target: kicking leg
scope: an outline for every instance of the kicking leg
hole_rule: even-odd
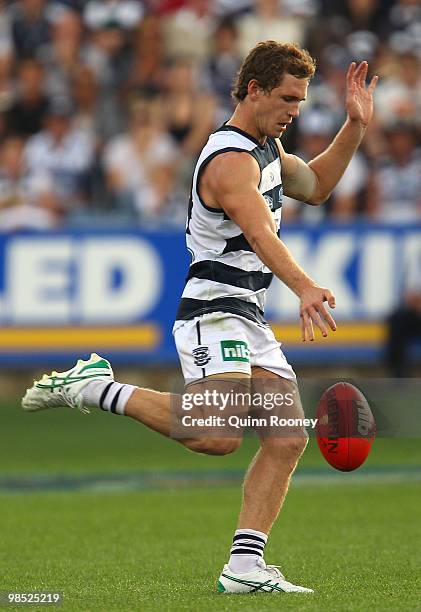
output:
[[[166,436],[171,438],[171,428],[177,403],[181,396],[133,386],[114,381],[114,376],[110,363],[105,359],[93,353],[88,361],[79,360],[73,368],[65,372],[53,372],[49,375],[44,375],[40,381],[35,381],[33,386],[27,391],[22,401],[22,407],[27,411],[36,411],[54,407],[69,406],[89,413],[89,407],[97,407],[116,414],[129,416],[150,428]],[[225,435],[219,439],[214,433],[210,437],[180,438],[176,440],[193,451],[209,454],[227,454],[234,451],[241,443],[241,436],[230,437]],[[211,376],[196,384],[189,386],[189,392],[202,393],[215,387]],[[229,378],[244,378],[244,374],[230,373]],[[207,416],[205,411],[201,416]],[[219,375],[214,377],[221,379]]]

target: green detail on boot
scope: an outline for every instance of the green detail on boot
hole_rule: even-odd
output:
[[[217,591],[218,593],[222,593],[226,592],[226,590],[222,583],[219,581],[218,580]]]
[[[105,369],[109,368],[109,363],[105,360],[103,359],[84,366],[80,369],[79,374],[85,371],[86,370],[94,368],[97,369]]]

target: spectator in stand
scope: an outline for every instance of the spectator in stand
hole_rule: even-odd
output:
[[[387,10],[385,3],[380,0],[347,0],[339,3],[334,0],[329,0],[330,7],[327,14],[339,16],[346,22],[348,31],[366,31],[379,32],[383,20]]]
[[[402,303],[390,316],[387,321],[387,336],[385,356],[391,375],[396,378],[409,377],[410,373],[409,352],[410,346],[413,341],[417,339],[421,339],[421,248],[411,260],[408,272],[406,286]]]
[[[71,82],[71,89],[75,106],[75,112],[73,118],[73,123],[74,127],[86,132],[91,136],[95,143],[96,149],[100,151],[105,142],[114,137],[125,129],[125,121],[120,108],[116,103],[115,96],[102,96],[98,84],[92,69],[87,65],[79,63],[73,72]]]
[[[54,189],[62,209],[69,215],[86,205],[86,196],[94,158],[94,141],[90,134],[74,127],[72,123],[73,106],[67,98],[56,98],[51,101],[45,121],[44,129],[29,139],[25,152],[26,161],[29,171],[36,174],[44,172],[50,174],[53,178]]]
[[[131,67],[133,62],[131,44],[134,31],[140,24],[143,14],[142,4],[134,0],[109,0],[102,2],[95,0],[89,0],[85,7],[83,15],[83,21],[89,32],[89,43],[86,61],[94,71],[97,79],[102,88],[102,94],[107,95],[112,90],[120,89],[129,81]]]
[[[24,161],[24,141],[17,137],[8,137],[0,147],[0,230],[5,231],[12,231],[20,229],[48,229],[54,227],[60,219],[60,212],[53,188],[52,177],[46,172],[29,172]]]
[[[319,59],[318,67],[319,69],[314,83],[312,83],[312,88],[309,92],[307,100],[307,105],[317,107],[319,106],[328,107],[332,115],[334,122],[339,125],[344,120],[343,107],[343,102],[345,98],[345,92],[346,74],[349,64],[352,59],[349,52],[346,48],[339,45],[329,45],[323,51]]]
[[[419,0],[396,0],[387,6],[388,10],[387,15],[383,21],[382,31],[384,39],[390,47],[401,53],[412,51],[419,55],[421,54],[421,38],[420,34],[421,22],[421,5]]]
[[[164,60],[164,40],[163,40],[161,19],[153,14],[146,15],[140,26],[135,40],[133,61],[127,86],[129,91],[135,91],[146,90],[157,91],[162,87]]]
[[[179,152],[184,161],[184,169],[190,174],[191,166],[216,124],[215,119],[215,101],[212,94],[201,92],[197,84],[196,70],[192,61],[185,59],[177,59],[167,70],[163,95],[163,103],[165,107],[166,126],[169,133],[177,144],[179,148]]]
[[[47,92],[53,98],[62,97],[72,98],[77,97],[76,104],[79,115],[78,122],[83,117],[83,123],[89,122],[92,128],[93,122],[87,119],[87,114],[95,114],[95,119],[98,142],[114,136],[123,129],[125,124],[119,102],[119,89],[115,87],[105,64],[105,57],[94,44],[89,44],[89,38],[84,37],[83,24],[79,13],[65,6],[57,7],[51,11],[51,43],[41,49],[39,54],[46,67],[47,79]],[[110,76],[111,82],[107,82]]]
[[[237,24],[239,35],[239,49],[242,59],[259,41],[269,39],[281,41],[293,41],[302,45],[306,35],[307,19],[302,17],[288,12],[280,0],[254,0],[254,8],[252,13],[249,13],[239,18]]]
[[[46,0],[21,0],[14,3],[10,8],[11,14],[13,42],[15,55],[17,59],[30,58],[36,57],[38,50],[49,41],[50,35],[50,26],[47,15],[47,4]]]
[[[94,30],[103,28],[105,24],[114,23],[123,29],[131,30],[138,26],[143,16],[144,12],[143,3],[138,0],[89,0],[85,3],[84,14],[84,20],[86,25],[90,28]]]
[[[374,170],[372,174],[368,191],[367,204],[367,212],[373,218],[379,221],[400,223],[421,220],[421,151],[417,146],[418,142],[415,124],[399,122],[389,125],[386,129],[386,141],[388,149],[384,157],[376,161]]]
[[[215,95],[217,107],[216,112],[216,123],[221,124],[230,117],[233,111],[233,101],[230,94],[232,84],[242,62],[238,49],[238,34],[234,21],[227,18],[218,23],[213,35],[212,40],[212,51],[200,70],[204,87],[211,95]]]
[[[252,4],[252,0],[213,0],[213,9],[215,14],[218,18],[222,18],[229,17],[234,19],[240,15],[244,14],[250,10]]]
[[[177,10],[164,16],[162,21],[165,45],[165,54],[167,59],[172,60],[176,57],[189,57],[196,63],[203,61],[209,56],[211,34],[214,28],[215,18],[213,12],[213,3],[209,0],[186,0],[183,6]]]
[[[407,121],[417,121],[421,126],[421,60],[414,52],[406,52],[401,54],[395,54],[394,61],[390,66],[390,74],[385,76],[379,84],[377,95],[377,107],[376,114],[378,121],[385,125],[389,124],[398,120]]]
[[[143,96],[133,101],[130,110],[130,124],[127,132],[113,139],[105,148],[103,157],[107,183],[113,198],[114,208],[118,211],[127,213],[128,217],[142,223],[159,219],[164,213],[165,206],[174,188],[174,175],[177,153],[173,141],[165,131],[161,104],[158,98],[149,99]]]
[[[45,93],[45,74],[42,64],[36,60],[32,59],[21,60],[17,67],[15,99],[7,113],[7,125],[9,133],[26,137],[33,135],[41,130],[48,105],[48,99]]]
[[[371,69],[375,68],[374,55],[379,49],[379,31],[385,11],[384,3],[379,0],[348,0],[344,2],[338,2],[334,0],[323,0],[322,8],[309,24],[307,32],[306,47],[317,57],[319,71],[316,75],[316,85],[322,73],[323,80],[336,81],[335,88],[339,88],[345,74],[339,74],[338,68],[342,65],[347,67],[352,60],[357,61],[368,60]],[[380,74],[383,72],[377,68],[373,71]],[[311,96],[315,95],[314,84]]]
[[[82,60],[85,52],[85,46],[83,42],[83,32],[81,18],[77,11],[62,5],[53,5],[49,14],[51,26],[51,33],[50,42],[39,49],[38,56],[44,65],[46,70],[48,96],[56,97],[61,96],[71,97],[70,82],[73,72]]]

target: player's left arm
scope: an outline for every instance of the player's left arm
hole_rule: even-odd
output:
[[[373,93],[378,80],[378,76],[373,76],[369,85],[365,86],[368,68],[367,62],[360,63],[358,68],[354,62],[349,67],[346,79],[347,85],[346,100],[347,118],[344,124],[328,148],[310,162],[306,163],[298,157],[285,152],[279,140],[277,141],[281,156],[284,193],[288,196],[315,205],[325,202],[343,175],[352,157],[360,144],[373,113]]]

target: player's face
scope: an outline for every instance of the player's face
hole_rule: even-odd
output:
[[[256,120],[259,131],[262,135],[274,137],[280,137],[287,127],[299,114],[299,103],[306,99],[309,79],[300,79],[286,72],[280,85],[276,87],[269,92],[262,92],[256,110]]]

